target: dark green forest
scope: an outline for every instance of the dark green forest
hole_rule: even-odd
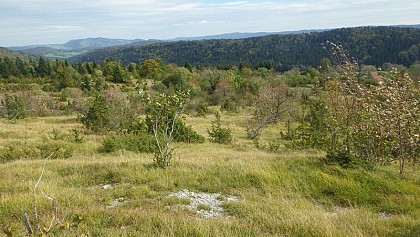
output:
[[[286,71],[294,67],[307,68],[317,66],[321,58],[329,56],[321,45],[327,41],[331,41],[343,46],[360,64],[373,65],[378,67],[386,63],[400,64],[408,67],[420,58],[420,30],[412,28],[384,27],[357,27],[355,28],[345,28],[328,31],[303,34],[277,35],[233,40],[215,40],[181,41],[169,43],[162,43],[143,46],[123,46],[106,48],[90,52],[70,58],[70,62],[101,62],[108,58],[119,61],[126,65],[131,62],[139,63],[148,58],[159,58],[168,63],[174,63],[178,65],[184,65],[187,61],[200,66],[229,67],[233,65],[243,64],[258,68],[259,66],[272,67],[278,71]]]

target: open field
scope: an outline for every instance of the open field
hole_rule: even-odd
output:
[[[214,144],[207,141],[202,144],[179,144],[173,162],[167,170],[151,167],[153,155],[120,151],[109,154],[100,152],[100,148],[103,137],[86,131],[75,117],[26,118],[12,123],[6,120],[0,120],[0,156],[5,162],[0,164],[0,226],[4,229],[9,228],[15,236],[26,235],[22,214],[27,211],[30,220],[34,223],[33,193],[34,185],[40,176],[46,152],[48,145],[57,144],[55,154],[67,149],[62,155],[47,162],[44,174],[38,188],[59,202],[59,215],[68,210],[68,214],[62,226],[53,230],[50,236],[420,236],[420,172],[409,166],[403,176],[399,175],[397,166],[378,166],[371,169],[346,169],[336,166],[327,166],[322,161],[324,153],[313,150],[294,151],[283,148],[274,153],[257,149],[251,141],[247,140],[244,127],[246,116],[223,114],[222,123],[233,131],[234,141],[229,145]],[[224,196],[234,195],[239,200],[223,203],[224,215],[216,218],[205,218],[183,207],[184,200],[168,199],[168,194],[186,189],[196,192],[220,193]],[[37,205],[40,218],[47,227],[54,214],[51,202],[39,192]],[[207,137],[206,129],[210,127],[214,116],[205,117],[187,117],[186,121],[198,132]],[[268,130],[263,136],[266,141],[278,138],[281,124]],[[74,142],[73,130],[81,131],[84,142]],[[114,200],[124,200],[118,205],[111,207]],[[102,188],[109,183],[110,188]]]

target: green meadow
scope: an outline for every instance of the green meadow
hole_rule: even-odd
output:
[[[409,166],[401,176],[396,164],[366,168],[360,167],[345,169],[337,165],[326,165],[324,161],[325,153],[317,150],[292,150],[280,145],[276,150],[257,148],[246,136],[245,127],[249,112],[241,110],[238,114],[222,113],[222,125],[232,130],[233,142],[227,145],[212,143],[207,140],[201,144],[175,143],[176,149],[169,168],[165,169],[153,167],[153,154],[120,150],[110,153],[104,153],[101,148],[104,136],[88,131],[75,116],[28,118],[13,121],[0,119],[0,225],[2,229],[0,236],[27,236],[23,215],[26,211],[30,224],[36,229],[36,214],[41,228],[47,229],[53,220],[53,224],[48,236],[373,236],[420,236],[420,179],[418,167]],[[206,218],[184,207],[189,201],[168,196],[183,189],[195,192],[212,193],[237,197],[236,201],[224,201],[222,215],[214,218]],[[185,122],[206,138],[214,116],[208,115],[204,117],[187,116]],[[265,130],[260,139],[261,144],[267,144],[274,139],[281,140],[279,132],[285,129],[283,122]],[[119,205],[110,207],[114,200],[122,200]],[[57,223],[54,217],[59,218],[61,223]],[[33,206],[36,199],[36,212]]]

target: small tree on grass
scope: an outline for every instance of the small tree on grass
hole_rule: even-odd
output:
[[[262,88],[258,96],[255,106],[255,111],[253,117],[249,121],[246,129],[247,137],[254,140],[258,140],[263,130],[270,125],[278,122],[281,118],[287,111],[291,110],[291,103],[293,95],[287,86],[282,82],[271,85],[267,85]]]
[[[109,113],[110,113],[108,105],[106,104],[104,96],[100,95],[97,95],[92,105],[86,113],[86,114],[82,116],[81,120],[84,125],[88,128],[93,130],[97,132],[106,130],[109,124]]]
[[[16,119],[25,118],[27,115],[26,106],[24,102],[23,97],[16,94],[7,94],[5,99],[6,111],[8,120],[9,119]]]
[[[364,85],[358,81],[359,65],[345,53],[342,46],[327,41],[327,49],[341,76],[326,83],[326,92],[320,101],[325,107],[325,111],[317,110],[319,114],[325,114],[325,116],[317,116],[324,121],[310,120],[308,128],[311,133],[316,128],[317,133],[312,133],[325,139],[324,146],[328,153],[327,160],[346,166],[359,163],[387,163],[398,160],[400,173],[404,172],[406,162],[410,161],[414,164],[418,162],[420,137],[420,104],[419,97],[420,93],[418,84],[406,74],[393,68],[389,75],[378,81],[377,85]],[[324,125],[325,129],[318,129],[320,124]]]
[[[366,127],[370,128],[372,140],[376,146],[372,147],[372,153],[377,161],[381,161],[387,158],[393,160],[398,160],[400,174],[404,173],[405,163],[410,160],[414,163],[418,162],[420,151],[420,92],[419,86],[414,83],[416,82],[406,74],[395,69],[392,69],[390,78],[380,81],[379,85],[371,88],[365,89],[365,107],[370,116],[366,120]]]
[[[219,112],[215,113],[216,119],[215,121],[212,121],[212,125],[211,129],[208,129],[207,131],[210,137],[210,141],[212,142],[224,144],[228,144],[232,142],[232,138],[231,131],[229,128],[224,128],[221,126],[221,122],[220,117],[221,117]]]
[[[149,95],[145,95],[145,103],[147,116],[145,120],[149,120],[152,125],[153,134],[156,142],[157,148],[155,152],[154,161],[159,167],[164,168],[168,167],[173,154],[174,147],[173,146],[174,136],[177,129],[177,125],[181,123],[181,115],[183,112],[186,104],[186,100],[190,97],[188,92],[179,92],[179,91],[172,95],[168,95],[161,93],[156,93],[153,97]]]

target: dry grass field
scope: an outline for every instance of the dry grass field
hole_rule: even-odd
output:
[[[391,166],[375,167],[370,170],[362,169],[344,169],[338,166],[325,165],[322,161],[323,152],[312,150],[291,150],[282,147],[275,152],[270,152],[256,148],[252,142],[246,139],[245,129],[246,113],[222,115],[222,124],[231,129],[234,139],[231,145],[223,145],[206,142],[202,144],[179,144],[170,167],[166,169],[152,167],[153,154],[137,153],[122,150],[112,153],[103,153],[100,149],[103,137],[85,130],[75,117],[28,118],[11,123],[7,120],[0,120],[0,225],[0,236],[27,236],[22,214],[26,211],[33,226],[36,226],[34,206],[34,187],[41,175],[45,156],[55,153],[46,163],[44,173],[36,191],[37,211],[42,227],[48,227],[55,214],[53,202],[46,197],[43,192],[55,201],[58,217],[67,217],[50,231],[49,236],[420,236],[420,181],[419,170],[409,167],[404,175],[399,175],[396,167]],[[222,202],[223,215],[213,218],[206,218],[183,206],[187,201],[167,196],[184,189],[196,192],[217,193],[224,197],[235,196],[238,200]],[[187,123],[205,137],[214,115],[205,117],[186,117]],[[263,142],[279,139],[282,124],[267,130],[263,135]],[[75,130],[80,133],[83,140],[78,142]]]

